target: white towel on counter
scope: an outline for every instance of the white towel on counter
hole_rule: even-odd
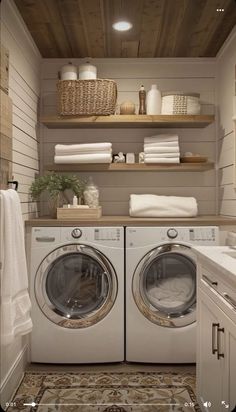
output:
[[[20,201],[19,197],[16,191],[10,189],[8,190],[1,190],[0,194],[1,200],[1,217],[2,215],[1,236],[2,240],[1,245],[1,255],[2,263],[1,274],[2,286],[1,301],[2,321],[1,332],[3,345],[10,345],[16,336],[28,334],[32,329],[32,321],[30,315],[31,304],[28,292],[28,279],[25,250],[24,230],[22,216]]]
[[[155,153],[145,153],[145,158],[169,158],[178,157],[180,156],[180,152],[172,153],[157,153],[153,152]]]
[[[144,146],[144,153],[178,153],[180,150],[178,144],[176,147],[162,146],[161,146],[157,148],[149,147],[145,147],[145,144]]]
[[[174,164],[176,163],[180,163],[180,158],[178,157],[154,157],[146,158],[146,156],[144,156],[144,163],[170,163]]]
[[[130,216],[135,217],[192,217],[197,216],[198,209],[196,199],[192,197],[162,196],[149,194],[143,194],[139,195],[135,194],[131,194],[130,197],[129,208],[129,212]]]
[[[56,163],[65,164],[74,163],[72,164],[81,163],[111,163],[112,159],[112,157],[111,153],[107,152],[103,152],[104,153],[79,154],[75,155],[54,156],[54,162]]]
[[[144,143],[155,143],[167,141],[171,142],[176,141],[178,141],[178,135],[164,134],[159,134],[161,135],[157,135],[149,137],[145,137],[144,139]]]
[[[55,155],[72,155],[86,153],[95,153],[103,151],[110,152],[112,151],[112,144],[107,142],[95,143],[79,144],[65,145],[57,144],[55,147]]]

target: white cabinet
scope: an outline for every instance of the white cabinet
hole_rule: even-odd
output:
[[[236,324],[235,320],[236,314],[236,307],[225,300],[225,293],[232,293],[231,289],[227,288],[227,283],[222,283],[223,273],[219,277],[216,271],[212,272],[207,270],[199,262],[198,269],[198,287],[197,334],[197,398],[202,411],[210,411],[219,412],[227,410],[232,412],[236,405]]]

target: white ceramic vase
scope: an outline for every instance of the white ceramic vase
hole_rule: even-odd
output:
[[[153,84],[147,94],[146,105],[147,115],[156,115],[161,114],[161,92],[157,89],[157,85]]]

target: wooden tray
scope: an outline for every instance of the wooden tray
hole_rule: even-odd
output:
[[[93,219],[97,219],[101,218],[102,214],[102,207],[100,206],[97,208],[89,208],[85,209],[75,208],[57,208],[57,219],[68,220],[74,220],[79,219],[77,220],[89,219],[89,220]]]
[[[181,163],[200,163],[205,162],[209,159],[205,156],[183,156],[185,157],[181,157],[180,160]]]

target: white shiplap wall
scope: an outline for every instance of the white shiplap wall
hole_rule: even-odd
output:
[[[19,181],[19,192],[24,220],[35,216],[36,205],[30,201],[28,193],[30,184],[34,179],[39,170],[39,159],[38,154],[39,150],[38,115],[38,110],[40,90],[40,81],[41,57],[28,32],[12,0],[8,1],[6,0],[1,3],[1,41],[9,51],[9,95],[13,102],[13,173],[14,179]]]
[[[120,103],[127,99],[134,101],[136,105],[136,114],[138,109],[138,90],[142,83],[148,91],[152,83],[156,83],[161,91],[174,90],[199,92],[201,96],[202,114],[214,114],[215,102],[215,76],[216,70],[215,59],[94,59],[90,61],[97,66],[99,78],[113,78],[118,83],[118,112]],[[214,170],[202,173],[139,172],[101,173],[91,173],[100,190],[100,198],[104,215],[128,215],[128,202],[130,193],[150,193],[168,195],[195,196],[198,201],[200,214],[213,214],[217,213],[216,204],[216,183]],[[208,156],[210,160],[215,160],[215,150],[216,144],[215,125],[213,124],[203,129],[103,129],[79,129],[75,130],[65,129],[49,129],[42,127],[42,134],[41,157],[42,167],[53,162],[54,145],[58,143],[71,144],[78,142],[87,142],[110,141],[113,146],[113,153],[120,151],[137,153],[143,150],[143,137],[161,133],[179,133],[181,153],[188,151]],[[42,114],[56,114],[56,86],[57,74],[63,64],[68,62],[64,59],[44,59],[42,70],[42,101],[41,110]],[[73,64],[79,65],[85,60],[72,59]],[[80,177],[87,178],[88,174],[80,173]]]
[[[219,208],[220,214],[232,217],[236,217],[236,190],[235,186],[236,182],[236,136],[234,123],[232,119],[233,115],[233,97],[235,93],[234,84],[235,84],[236,50],[236,25],[234,29],[217,57],[217,66],[218,70],[217,77],[217,97],[219,114],[218,135],[219,169]]]
[[[39,169],[38,149],[39,145],[38,131],[38,107],[40,88],[40,81],[41,57],[28,33],[22,20],[12,0],[3,0],[1,3],[1,42],[9,51],[9,95],[13,101],[13,173],[14,179],[19,181],[19,193],[21,201],[22,211],[24,220],[34,216],[35,204],[31,203],[28,194],[29,187]],[[27,337],[15,339],[13,343],[6,347],[1,347],[1,364],[0,368],[1,374],[1,406],[5,409],[6,405],[16,388],[22,376],[27,358]]]

